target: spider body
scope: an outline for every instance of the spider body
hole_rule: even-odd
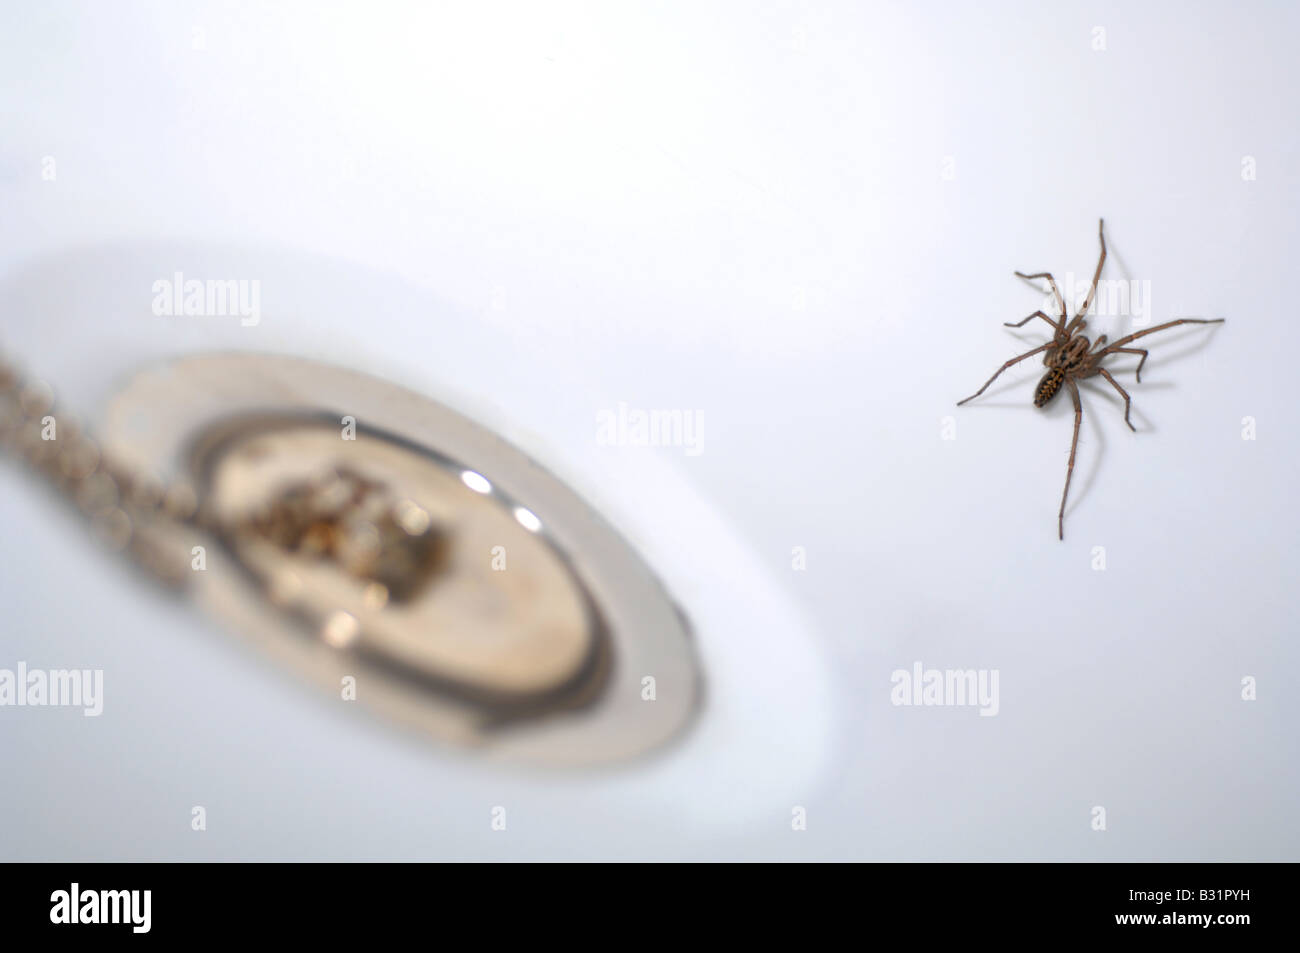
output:
[[[958,402],[959,406],[979,396],[1006,369],[1038,353],[1043,353],[1043,364],[1049,368],[1034,390],[1034,407],[1043,408],[1063,389],[1069,390],[1075,409],[1074,430],[1058,521],[1058,535],[1063,540],[1063,517],[1076,455],[1082,408],[1077,382],[1100,374],[1123,397],[1125,404],[1125,423],[1134,431],[1130,418],[1131,398],[1102,364],[1106,358],[1119,353],[1141,355],[1134,375],[1140,384],[1140,372],[1149,352],[1145,349],[1126,346],[1136,339],[1178,325],[1192,323],[1222,323],[1223,319],[1181,318],[1131,334],[1107,346],[1107,337],[1103,334],[1094,343],[1082,333],[1086,326],[1085,316],[1091,307],[1106,254],[1103,222],[1099,222],[1100,256],[1091,286],[1075,317],[1068,321],[1064,302],[1051,273],[1024,274],[1017,271],[1016,276],[1029,280],[1045,278],[1052,289],[1060,312],[1059,319],[1054,320],[1040,309],[1019,322],[1006,322],[1007,327],[1021,327],[1038,317],[1052,326],[1053,336],[1051,341],[1006,362],[975,394]]]
[[[1083,372],[1086,357],[1092,346],[1089,338],[1077,333],[1063,346],[1050,348],[1044,355],[1043,363],[1050,368],[1040,381],[1035,391],[1034,405],[1039,408],[1046,406],[1061,390],[1068,376],[1084,376]],[[1085,323],[1079,322],[1079,329],[1083,328]]]
[[[1060,392],[1066,377],[1066,373],[1061,367],[1054,367],[1046,373],[1040,381],[1036,389],[1033,402],[1035,407],[1040,408],[1044,407]]]

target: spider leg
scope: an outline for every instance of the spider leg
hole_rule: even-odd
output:
[[[1094,352],[1104,346],[1107,340],[1107,335],[1100,335],[1092,347]]]
[[[1004,322],[1004,326],[1017,328],[1022,327],[1031,320],[1036,317],[1040,317],[1049,323],[1058,335],[1062,330],[1061,325],[1059,324],[1042,311],[1039,310],[1018,322]]]
[[[1072,378],[1066,376],[1065,381],[1071,392],[1075,410],[1074,428],[1065,484],[1058,516],[1058,528],[1059,538],[1063,541],[1063,518],[1075,460],[1082,413],[1082,408],[1078,389]]]
[[[1063,329],[1066,319],[1066,312],[1064,302],[1061,294],[1051,273],[1044,272],[1030,275],[1016,271],[1015,275],[1023,279],[1032,280],[1039,278],[1046,278],[1055,296],[1060,312],[1060,325]]]
[[[1205,319],[1181,318],[1124,337],[1111,344],[1106,348],[1106,352],[1115,352],[1130,342],[1147,335],[1164,329],[1183,324],[1190,323],[1204,324],[1211,323],[1223,323],[1226,319]]]
[[[1099,237],[1101,248],[1099,260],[1095,271],[1094,278],[1084,302],[1077,312],[1077,319],[1087,314],[1092,304],[1099,280],[1101,271],[1106,258],[1106,247],[1104,237],[1104,220],[1099,220]]]
[[[976,392],[970,396],[958,402],[959,406],[977,397],[984,392],[990,384],[1008,368],[1025,359],[1041,352],[1053,346],[1053,342],[1049,342],[1004,363],[1000,369]]]
[[[1098,367],[1097,370],[1120,394],[1124,398],[1125,404],[1125,421],[1132,430],[1136,430],[1129,418],[1131,400],[1130,396],[1105,368]]]
[[[1109,351],[1113,353],[1141,354],[1142,356],[1136,369],[1135,375],[1138,383],[1140,383],[1140,372],[1150,352],[1145,349],[1120,347]]]

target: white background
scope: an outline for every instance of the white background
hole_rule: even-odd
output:
[[[11,465],[0,469],[0,667],[104,667],[106,714],[0,709],[0,857],[26,859],[683,857],[692,858],[1297,859],[1297,631],[1289,600],[1297,568],[1296,452],[1289,426],[1300,338],[1286,286],[1298,254],[1297,9],[1290,4],[736,4],[304,5],[6,3],[0,33],[0,341],[90,418],[131,370],[168,355],[232,348],[315,356],[397,380],[480,417],[572,481],[644,551],[695,621],[712,697],[697,734],[663,759],[608,776],[536,777],[415,744],[300,687],[182,605],[158,600],[80,536],[64,508]],[[1102,215],[1112,251],[1103,277],[1151,283],[1151,318],[1227,317],[1225,326],[1155,335],[1141,385],[1119,358],[1138,434],[1104,382],[1084,386],[1085,417],[1064,543],[1054,527],[1072,421],[1068,397],[1035,411],[1036,361],[1012,370],[978,402],[955,409],[1002,361],[1039,343],[1046,326],[1003,329],[1043,302],[1013,269],[1091,276]],[[262,323],[154,316],[150,286],[174,273],[262,281]],[[701,412],[704,453],[596,446],[595,414],[618,403]],[[890,672],[924,666],[999,670],[1000,712],[892,706]],[[510,810],[507,832],[489,830],[493,805]],[[208,808],[209,830],[189,830],[194,804]],[[808,831],[790,831],[792,806],[808,808]],[[1113,338],[1129,329],[1123,317],[1095,325]],[[1245,676],[1258,679],[1258,701],[1240,699]],[[807,571],[790,569],[794,546],[806,547]],[[1091,830],[1093,807],[1107,809],[1107,831]]]

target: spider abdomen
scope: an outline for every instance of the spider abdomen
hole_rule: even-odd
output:
[[[1060,367],[1053,367],[1043,377],[1038,384],[1034,396],[1034,406],[1040,408],[1044,406],[1060,391],[1066,376],[1064,369]]]

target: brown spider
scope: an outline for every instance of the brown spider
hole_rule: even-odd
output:
[[[1147,349],[1125,347],[1131,342],[1146,335],[1185,323],[1222,323],[1225,319],[1180,318],[1124,337],[1107,346],[1104,334],[1094,344],[1081,333],[1086,327],[1085,315],[1089,312],[1106,255],[1103,221],[1099,221],[1100,255],[1093,281],[1086,298],[1073,319],[1066,323],[1066,309],[1060,292],[1051,273],[1026,274],[1015,272],[1018,277],[1029,280],[1047,278],[1060,309],[1060,319],[1056,322],[1040,309],[1019,322],[1006,322],[1004,326],[1020,328],[1035,318],[1041,318],[1052,326],[1054,333],[1051,341],[1006,362],[975,394],[958,402],[959,406],[979,396],[1006,369],[1034,355],[1044,351],[1043,364],[1049,368],[1036,387],[1033,403],[1041,409],[1065,386],[1070,390],[1075,410],[1073,436],[1058,521],[1059,538],[1063,540],[1063,518],[1076,454],[1082,411],[1077,381],[1101,374],[1125,400],[1125,423],[1136,432],[1129,418],[1131,397],[1101,364],[1106,357],[1120,353],[1142,355],[1134,374],[1139,384],[1141,369],[1148,355]]]

